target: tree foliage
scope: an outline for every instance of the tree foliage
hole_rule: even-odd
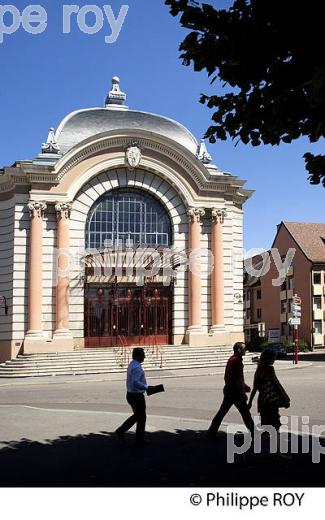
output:
[[[213,123],[207,131],[206,136],[213,143],[218,139],[224,140],[229,136],[237,141],[254,145],[289,143],[303,136],[308,137],[310,142],[316,142],[325,137],[325,100],[324,1],[310,0],[306,3],[289,0],[236,0],[228,10],[217,8],[217,0],[214,6],[190,0],[165,0],[173,16],[181,15],[180,24],[191,31],[180,45],[181,57],[185,65],[193,64],[196,71],[206,70],[213,83],[218,77],[227,88],[223,95],[202,95],[201,101],[214,111],[212,118]],[[311,184],[325,184],[325,156],[306,153],[304,156]]]

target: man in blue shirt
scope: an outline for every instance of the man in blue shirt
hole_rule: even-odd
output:
[[[131,406],[133,413],[116,431],[118,437],[122,442],[124,439],[124,435],[136,422],[136,444],[142,446],[148,444],[144,439],[146,419],[146,404],[144,394],[148,387],[144,371],[141,365],[145,358],[145,354],[143,348],[133,348],[132,358],[133,358],[128,367],[127,374],[127,379],[126,383],[127,387],[127,401]]]

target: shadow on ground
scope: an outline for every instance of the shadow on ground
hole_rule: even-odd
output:
[[[226,433],[219,432],[216,443],[206,440],[204,431],[178,430],[174,433],[160,431],[148,434],[147,439],[153,443],[149,446],[137,448],[134,444],[134,433],[127,434],[125,444],[121,444],[114,434],[103,432],[95,434],[62,437],[42,443],[24,439],[19,442],[10,442],[0,450],[0,486],[29,487],[55,487],[59,486],[90,487],[95,486],[118,487],[237,486],[319,486],[323,480],[324,466],[322,459],[320,464],[312,464],[310,455],[294,455],[290,461],[277,460],[266,452],[252,457],[238,457],[233,464],[226,463]],[[236,442],[241,443],[240,434]]]
[[[325,362],[325,353],[318,353],[312,352],[314,353],[305,353],[299,357],[300,361],[322,362]],[[293,357],[295,357],[291,354],[287,356],[288,361],[289,360],[292,360],[293,362]]]

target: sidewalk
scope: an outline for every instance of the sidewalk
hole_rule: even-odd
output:
[[[102,382],[125,381],[125,371],[118,373],[98,374],[63,376],[41,377],[19,378],[0,378],[0,387],[11,386],[41,385],[56,384],[70,384],[82,382]],[[197,377],[219,375],[224,375],[224,367],[209,368],[170,370],[146,370],[147,377],[152,380],[159,379],[191,377]],[[301,369],[312,365],[311,361],[300,361],[297,367],[291,360],[278,360],[276,366],[277,370]],[[245,373],[255,372],[257,364],[245,366]]]

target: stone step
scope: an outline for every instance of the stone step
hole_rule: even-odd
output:
[[[41,369],[48,370],[67,367],[91,367],[95,366],[102,367],[126,367],[129,361],[123,362],[116,361],[111,363],[74,363],[66,364],[46,365],[42,364],[28,365],[29,364],[21,365],[8,365],[4,367],[0,367],[0,370],[22,370],[24,369],[37,370]],[[198,361],[190,361],[183,359],[179,359],[172,362],[167,362],[163,360],[162,364],[163,368],[175,367],[179,365],[179,364],[189,366],[196,366],[198,363]],[[207,367],[216,362],[221,363],[225,366],[227,359],[207,360],[202,359],[200,364],[205,364]],[[143,366],[146,371],[152,367],[161,366],[161,360],[156,360]]]
[[[114,363],[108,364],[99,364],[93,363],[91,364],[73,364],[50,366],[52,365],[40,365],[30,366],[26,365],[22,366],[9,366],[4,368],[0,368],[0,374],[7,372],[15,372],[19,373],[21,371],[46,371],[48,372],[67,369],[72,370],[87,369],[91,370],[93,368],[99,369],[126,370],[127,366],[127,363],[123,364]],[[198,365],[208,367],[217,364],[225,366],[227,360],[218,360],[214,362],[210,362],[202,361],[201,363],[195,362],[189,362],[185,360],[179,360],[178,362],[170,363],[163,363],[162,367],[159,362],[144,366],[144,370],[152,370],[160,367],[166,370],[176,369],[180,367],[196,368]]]
[[[22,364],[26,363],[30,364],[37,363],[72,363],[76,361],[90,362],[94,361],[103,362],[113,362],[121,358],[128,359],[132,358],[131,354],[122,356],[117,354],[114,356],[98,356],[76,357],[60,358],[62,357],[52,358],[35,358],[31,360],[24,358],[20,358],[8,361],[4,364]],[[196,355],[190,355],[187,353],[177,353],[173,354],[167,353],[146,355],[146,362],[153,359],[160,359],[162,356],[164,360],[170,359],[192,359],[203,358],[207,359],[217,357],[228,358],[230,353],[211,353],[201,352]]]
[[[40,359],[48,359],[67,358],[97,356],[115,357],[115,353],[113,348],[109,348],[105,349],[85,349],[76,351],[66,352],[34,354],[21,354],[15,359],[31,359],[35,358]],[[223,353],[227,354],[231,353],[231,349],[224,347],[190,347],[186,346],[178,347],[161,347],[161,351],[165,354],[174,355],[175,352],[194,355],[195,354],[200,354],[204,352],[209,353],[219,354]],[[144,349],[146,352],[158,347],[148,347]],[[132,352],[133,347],[129,347],[128,352]]]
[[[129,361],[127,360],[112,360],[109,362],[99,362],[95,360],[85,362],[77,360],[69,363],[60,362],[54,363],[40,363],[36,362],[32,363],[28,363],[24,362],[20,363],[8,363],[0,366],[0,369],[13,370],[26,368],[31,369],[45,368],[47,369],[64,367],[69,366],[73,367],[110,366],[126,366]],[[205,363],[209,365],[215,362],[222,363],[226,363],[228,357],[219,357],[214,359],[203,357],[200,360],[183,358],[179,357],[174,359],[162,359],[163,366],[172,366],[180,364],[196,365],[198,363],[203,364]],[[144,369],[148,369],[161,363],[161,359],[153,359],[143,364]]]
[[[114,373],[124,373],[131,358],[133,347],[121,348],[111,348],[82,349],[67,352],[19,355],[17,358],[0,365],[0,378],[13,377],[38,377],[56,375],[80,375]],[[224,367],[233,350],[230,346],[212,347],[207,346],[197,347],[191,347],[186,345],[178,346],[163,346],[159,347],[151,346],[143,347],[146,352],[146,360],[143,365],[145,370],[170,370],[202,368]],[[245,358],[245,364],[252,364],[251,355]]]
[[[86,363],[95,361],[98,362],[113,362],[119,359],[127,359],[131,358],[131,355],[125,355],[121,356],[117,354],[116,356],[107,357],[103,356],[76,357],[74,358],[62,358],[60,357],[51,359],[47,358],[35,358],[31,360],[24,358],[14,359],[10,361],[6,361],[5,364],[16,365],[42,363],[72,363],[81,361]],[[229,355],[228,353],[211,353],[201,352],[196,355],[190,355],[187,353],[176,353],[172,354],[168,353],[164,353],[156,355],[156,353],[146,355],[146,359],[144,365],[154,359],[160,359],[161,357],[165,360],[188,359],[188,360],[195,359],[210,359],[217,358],[228,359]]]
[[[90,367],[86,366],[81,366],[77,367],[73,366],[57,367],[52,367],[47,369],[41,368],[29,368],[23,367],[17,370],[17,368],[8,368],[4,369],[0,368],[0,377],[30,377],[62,375],[81,375],[86,374],[125,373],[126,366],[122,367],[112,365],[112,366],[95,365]],[[147,372],[154,371],[174,370],[200,368],[209,368],[220,367],[224,368],[226,362],[222,361],[208,363],[201,363],[197,362],[192,364],[185,363],[174,364],[171,366],[166,365],[162,367],[152,365],[146,368]],[[249,365],[254,364],[251,360],[247,360],[245,365]]]

